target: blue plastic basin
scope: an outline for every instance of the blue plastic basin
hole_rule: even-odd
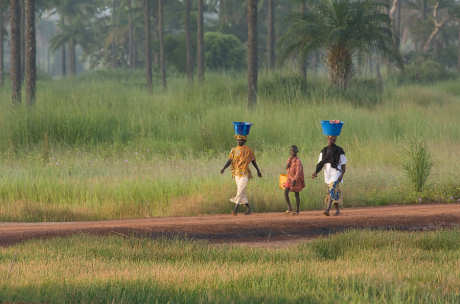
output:
[[[235,133],[237,135],[241,135],[246,136],[249,134],[251,126],[253,125],[252,123],[244,122],[233,122]]]
[[[332,121],[326,120],[324,120],[320,122],[323,130],[323,134],[329,136],[339,136],[341,132],[344,122],[340,121],[339,123],[333,123]]]

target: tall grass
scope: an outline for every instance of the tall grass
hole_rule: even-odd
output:
[[[7,248],[0,248],[0,302],[22,303],[261,303],[458,303],[460,299],[459,281],[460,231],[445,231],[418,233],[363,231],[351,231],[346,233],[286,248],[251,248],[239,246],[219,245],[179,240],[156,240],[136,238],[78,236],[44,241],[33,241]]]
[[[404,169],[406,173],[416,192],[422,192],[426,182],[430,174],[433,164],[431,159],[431,155],[426,146],[424,142],[416,139],[410,143],[410,146],[407,150],[407,154],[406,161],[404,165]]]
[[[421,195],[428,200],[443,201],[460,194],[456,186],[460,172],[459,163],[451,161],[460,146],[460,126],[456,115],[460,110],[460,93],[455,80],[434,85],[397,87],[389,83],[383,93],[374,90],[371,82],[357,82],[346,95],[333,91],[321,78],[314,78],[306,85],[295,76],[285,73],[261,74],[258,107],[253,111],[247,111],[244,74],[210,74],[203,85],[190,86],[184,78],[171,78],[168,91],[157,86],[152,96],[145,92],[141,73],[105,73],[87,74],[77,79],[39,82],[37,102],[33,108],[10,106],[8,88],[0,89],[0,208],[0,219],[34,221],[99,219],[226,212],[229,206],[227,201],[234,191],[231,178],[217,174],[234,143],[231,122],[235,120],[248,120],[254,123],[248,143],[254,150],[264,173],[264,179],[251,181],[250,195],[256,211],[277,211],[285,207],[275,182],[288,156],[286,149],[293,144],[298,144],[307,175],[313,168],[319,151],[325,143],[318,120],[332,118],[345,120],[343,135],[338,139],[350,158],[349,170],[345,178],[346,205],[377,205],[396,202],[405,203],[413,200],[401,164],[406,138],[420,134],[433,154],[432,181]],[[323,183],[319,180],[308,184],[302,195],[302,208],[322,208]]]

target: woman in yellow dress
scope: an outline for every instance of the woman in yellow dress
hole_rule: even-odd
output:
[[[237,146],[232,149],[229,155],[229,158],[220,172],[223,174],[227,168],[231,165],[233,177],[237,186],[237,194],[229,200],[235,204],[232,214],[236,216],[240,205],[245,205],[247,209],[245,214],[251,214],[251,209],[246,191],[249,180],[252,176],[249,166],[251,163],[257,171],[258,178],[263,176],[256,162],[255,156],[253,152],[249,147],[245,145],[247,140],[247,136],[241,135],[235,135]]]

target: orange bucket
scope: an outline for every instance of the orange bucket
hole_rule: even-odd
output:
[[[286,184],[288,179],[286,174],[280,174],[279,179],[279,187],[284,190],[285,188],[285,184]]]

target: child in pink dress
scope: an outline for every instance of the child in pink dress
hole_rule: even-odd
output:
[[[290,157],[288,160],[286,170],[287,168],[287,181],[285,185],[285,196],[286,202],[288,206],[286,213],[291,213],[294,215],[298,215],[300,211],[300,196],[299,194],[305,186],[304,177],[303,166],[301,161],[297,156],[299,151],[297,146],[293,145],[290,149]],[[294,191],[296,200],[296,211],[294,214],[290,202],[289,193]]]

